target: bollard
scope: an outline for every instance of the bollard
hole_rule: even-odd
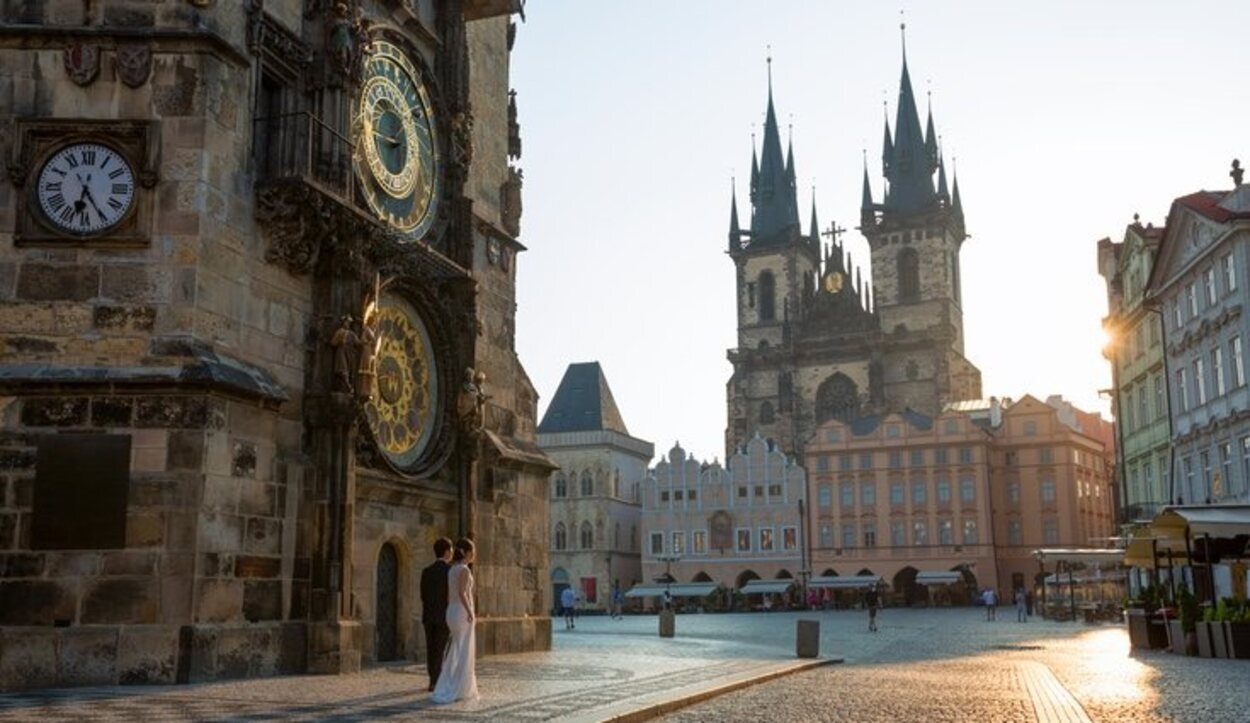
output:
[[[674,637],[675,629],[675,613],[671,609],[661,610],[659,617],[659,637],[670,638]]]
[[[818,620],[801,620],[797,620],[796,631],[796,655],[800,658],[815,658],[819,656],[819,633],[820,625]]]

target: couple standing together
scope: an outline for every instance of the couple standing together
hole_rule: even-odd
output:
[[[475,549],[472,540],[463,537],[453,545],[448,538],[439,538],[434,544],[435,561],[422,571],[420,589],[423,607],[423,622],[427,643],[427,662],[432,702],[442,704],[462,700],[473,700],[479,697],[476,681],[473,588],[473,576],[468,566],[475,560]]]

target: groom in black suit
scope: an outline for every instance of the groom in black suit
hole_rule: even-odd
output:
[[[448,575],[452,553],[452,541],[444,537],[436,540],[433,547],[436,560],[422,571],[420,583],[420,591],[423,607],[423,622],[427,645],[427,664],[429,676],[429,690],[433,691],[441,671],[445,651],[449,638],[449,629],[446,622],[446,615],[448,604]]]

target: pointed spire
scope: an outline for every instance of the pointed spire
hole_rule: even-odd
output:
[[[938,180],[938,197],[949,204],[950,200],[950,195],[948,190],[947,179],[943,160],[939,153],[938,166],[939,177]]]
[[[929,101],[928,106],[928,115],[925,140],[925,150],[931,166],[935,166],[939,163],[938,152],[938,144],[935,131],[932,109],[931,93],[928,94]]]
[[[886,176],[889,183],[888,194],[884,202],[885,210],[908,213],[925,210],[937,200],[933,185],[932,174],[936,169],[936,135],[932,139],[934,144],[932,156],[925,136],[921,128],[905,51],[905,23],[900,27],[904,33],[902,70],[900,80],[893,143],[889,160],[886,166]]]
[[[819,243],[820,233],[817,218],[817,212],[815,196],[815,189],[813,186],[812,193],[812,201],[810,219],[810,228],[809,235],[818,245]]]
[[[731,213],[730,226],[728,238],[728,245],[731,252],[740,249],[740,229],[736,199],[736,182],[731,178]]]
[[[888,178],[891,173],[891,165],[894,153],[893,143],[888,115],[888,106],[883,100],[883,107],[885,111],[883,146],[882,154],[883,172]]]
[[[861,206],[861,226],[866,226],[875,221],[875,206],[873,200],[865,152],[863,175]]]
[[[751,237],[753,244],[772,244],[789,242],[798,232],[799,221],[794,180],[794,165],[792,149],[788,159],[783,157],[778,124],[772,90],[770,56],[768,98],[762,146],[756,171],[757,181],[753,202]]]
[[[759,175],[759,168],[756,150],[755,139],[755,135],[753,131],[751,135],[752,155],[752,160],[750,184],[750,199],[752,204],[756,203],[756,196],[758,191]]]
[[[954,175],[952,190],[952,199],[951,203],[953,212],[957,218],[962,222],[963,216],[963,211],[958,183],[957,174]]]

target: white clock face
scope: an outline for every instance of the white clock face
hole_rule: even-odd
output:
[[[48,159],[39,173],[37,192],[39,204],[48,221],[62,231],[80,235],[101,234],[120,222],[135,203],[135,174],[123,157],[111,148],[95,143],[78,143],[61,149]]]

